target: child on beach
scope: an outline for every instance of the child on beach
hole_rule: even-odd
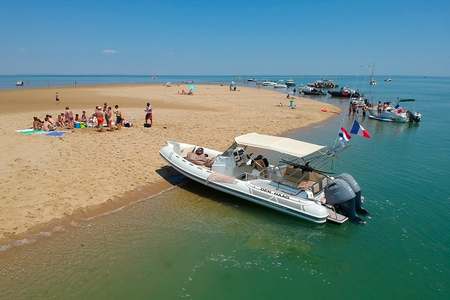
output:
[[[145,120],[144,127],[151,127],[152,125],[152,107],[150,103],[151,102],[148,102],[145,109]]]
[[[81,122],[86,123],[87,123],[88,119],[87,121],[86,111],[82,111],[82,115],[80,119]]]

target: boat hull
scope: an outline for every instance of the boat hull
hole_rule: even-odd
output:
[[[282,201],[286,201],[286,197],[290,197],[279,193],[275,194],[267,190],[240,180],[234,178],[234,183],[219,182],[208,179],[218,174],[201,167],[191,164],[182,157],[171,151],[170,146],[165,146],[160,150],[160,155],[177,171],[190,179],[214,189],[275,210],[296,217],[316,223],[326,223],[328,216],[328,212],[326,208],[310,200],[306,203],[299,203],[298,208],[303,207],[304,210],[291,207],[281,204]]]

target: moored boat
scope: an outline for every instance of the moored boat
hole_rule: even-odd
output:
[[[320,89],[307,86],[300,91],[305,95],[320,96],[326,95],[326,92],[325,92]]]
[[[287,80],[286,82],[286,86],[289,87],[295,87],[296,86],[296,82],[295,84],[294,80]]]
[[[339,87],[337,86],[339,85],[330,80],[318,80],[312,83],[307,84],[308,86],[320,89],[331,89]]]
[[[342,88],[338,90],[328,91],[328,92],[332,97],[347,98],[360,97],[361,95],[359,91],[345,87],[342,87]]]
[[[393,107],[390,102],[379,103],[369,108],[369,118],[381,121],[390,122],[406,123],[409,122],[420,122],[422,117],[421,113],[414,111],[409,110],[401,106],[400,107],[400,103],[411,102],[415,102],[415,99],[401,99],[397,100],[397,104]]]
[[[362,200],[360,187],[351,175],[344,174],[334,177],[329,176],[326,172],[315,169],[310,166],[311,158],[323,155],[328,155],[327,149],[322,146],[286,138],[252,133],[236,137],[233,144],[224,152],[203,148],[193,144],[188,144],[170,141],[160,151],[160,155],[175,169],[189,178],[209,187],[299,218],[318,223],[324,223],[328,220],[338,223],[342,223],[349,219],[358,223],[365,222],[356,214],[367,215],[367,211],[361,207]]]

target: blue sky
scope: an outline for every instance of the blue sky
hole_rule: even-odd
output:
[[[391,0],[361,1],[213,1],[83,1],[26,1],[3,1],[0,10],[0,74],[232,74],[357,74],[368,74],[368,64],[375,64],[375,74],[402,75],[450,75],[450,1],[397,1]]]

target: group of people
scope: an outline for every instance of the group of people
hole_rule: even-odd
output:
[[[36,130],[53,131],[59,129],[71,129],[78,128],[95,127],[100,131],[104,129],[105,123],[108,130],[120,129],[122,126],[127,127],[132,127],[131,121],[125,120],[119,106],[115,104],[114,109],[105,102],[103,106],[96,106],[94,113],[88,116],[86,111],[82,111],[81,115],[73,113],[70,107],[66,107],[64,112],[59,114],[56,119],[48,113],[43,120],[35,116],[33,118],[33,129]],[[151,106],[150,108],[150,115],[151,113]]]
[[[36,130],[53,131],[59,129],[57,128],[63,129],[65,128],[72,129],[74,128],[76,120],[80,118],[78,114],[74,115],[70,108],[66,106],[65,112],[58,114],[56,121],[51,114],[47,114],[43,120],[35,116],[33,118],[33,129]],[[86,113],[84,110],[81,119],[86,117]]]

